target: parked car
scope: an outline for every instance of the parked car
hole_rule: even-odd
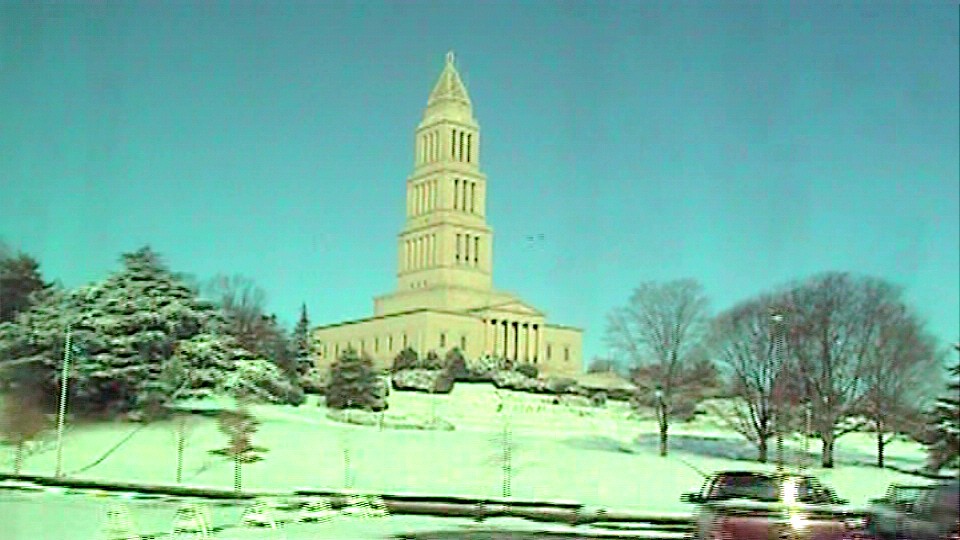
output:
[[[868,504],[865,532],[872,538],[879,540],[897,540],[904,527],[904,522],[912,511],[914,503],[925,493],[933,489],[934,485],[923,485],[891,484],[883,497],[871,499]]]
[[[698,493],[688,493],[681,496],[681,501],[699,505],[695,515],[695,538],[699,540],[718,539],[757,540],[801,538],[805,540],[846,540],[850,531],[862,528],[863,521],[841,507],[849,502],[839,498],[834,491],[812,476],[789,474],[776,474],[747,471],[729,471],[716,474],[709,478]]]
[[[960,479],[940,483],[921,495],[913,504],[910,511],[902,521],[903,537],[912,540],[960,540]]]

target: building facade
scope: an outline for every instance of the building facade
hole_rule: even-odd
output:
[[[388,367],[398,352],[409,346],[422,356],[433,350],[442,357],[451,348],[459,348],[468,359],[488,355],[534,364],[545,374],[579,374],[582,366],[582,329],[547,323],[545,314],[511,293],[493,288],[493,232],[486,219],[487,180],[480,168],[480,132],[466,88],[456,68],[453,54],[448,52],[442,72],[429,97],[422,120],[416,129],[413,172],[407,179],[406,222],[398,238],[398,285],[396,291],[375,298],[373,317],[318,327],[313,332],[315,357],[319,367],[329,366],[348,346],[371,356],[378,368]]]

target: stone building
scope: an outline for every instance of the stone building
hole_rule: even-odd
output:
[[[453,53],[448,53],[442,72],[429,97],[422,120],[416,129],[413,172],[407,179],[406,222],[398,238],[398,285],[395,291],[375,298],[373,317],[317,327],[313,332],[317,366],[326,367],[349,346],[370,355],[378,368],[388,367],[400,350],[410,346],[422,356],[432,350],[441,355],[458,346],[468,359],[487,354],[535,364],[544,373],[579,374],[582,366],[582,329],[548,323],[545,314],[511,293],[493,288],[493,232],[486,219],[487,181],[480,167],[480,130],[473,113],[471,101],[455,65]]]

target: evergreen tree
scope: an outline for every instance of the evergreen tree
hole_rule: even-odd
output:
[[[330,379],[326,392],[326,403],[329,408],[338,409],[356,408],[363,409],[372,408],[378,397],[378,379],[373,367],[372,359],[365,354],[361,356],[351,346],[330,367]]]
[[[18,313],[26,310],[30,306],[33,293],[44,290],[50,287],[43,279],[39,269],[39,263],[31,257],[22,253],[14,257],[0,255],[0,323],[13,321]]]
[[[164,267],[156,253],[148,247],[122,256],[123,268],[103,281],[69,292],[53,288],[34,294],[35,305],[19,315],[13,324],[0,325],[0,354],[18,365],[6,370],[5,379],[27,381],[16,372],[32,373],[31,384],[39,388],[44,396],[46,410],[53,410],[59,395],[59,380],[64,354],[65,335],[69,326],[73,346],[70,376],[70,411],[82,414],[126,412],[145,403],[149,394],[171,390],[162,375],[178,345],[186,344],[189,351],[191,340],[207,334],[195,345],[202,346],[218,334],[223,325],[222,318],[213,305],[198,300],[193,292]],[[207,353],[195,363],[183,367],[188,372],[209,370]],[[221,361],[218,369],[229,369],[231,363]]]
[[[76,359],[78,407],[87,407],[92,412],[122,412],[138,407],[145,400],[147,391],[155,391],[166,363],[173,355],[179,342],[188,341],[203,334],[218,335],[224,321],[212,304],[201,301],[188,286],[174,276],[162,263],[159,256],[147,246],[137,251],[122,255],[123,268],[100,283],[81,288],[75,294],[84,305],[79,318],[73,325],[75,337],[82,351]],[[203,359],[199,365],[190,363],[185,366],[187,370],[209,370]]]
[[[313,364],[310,347],[310,324],[305,303],[301,305],[301,314],[293,333],[292,340],[293,344],[294,356],[296,362],[297,370],[299,376],[304,376]]]
[[[960,467],[960,361],[949,369],[952,379],[948,386],[947,394],[938,400],[933,412],[931,429],[932,435],[929,448],[929,462],[931,469],[936,470],[946,467]],[[960,343],[955,347],[960,352]]]
[[[59,391],[59,377],[65,342],[65,331],[69,322],[76,319],[81,308],[80,303],[76,297],[58,288],[50,288],[34,294],[34,304],[27,310],[18,314],[16,320],[10,323],[0,323],[0,357],[3,367],[0,371],[0,390],[16,389],[20,391],[30,391],[40,396],[39,406],[46,412],[55,412]]]

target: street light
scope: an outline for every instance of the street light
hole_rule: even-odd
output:
[[[784,461],[783,434],[783,403],[784,399],[783,392],[783,385],[784,369],[782,353],[780,345],[781,332],[781,328],[784,318],[783,314],[776,310],[771,313],[771,321],[772,341],[771,348],[778,366],[777,373],[777,377],[774,387],[774,394],[776,405],[776,468],[778,474],[782,474]]]
[[[72,329],[70,324],[67,324],[63,363],[60,382],[61,388],[59,407],[58,411],[57,434],[56,471],[54,476],[58,478],[62,476],[62,457],[63,435],[65,418],[69,370],[69,366],[71,358],[72,346]]]

